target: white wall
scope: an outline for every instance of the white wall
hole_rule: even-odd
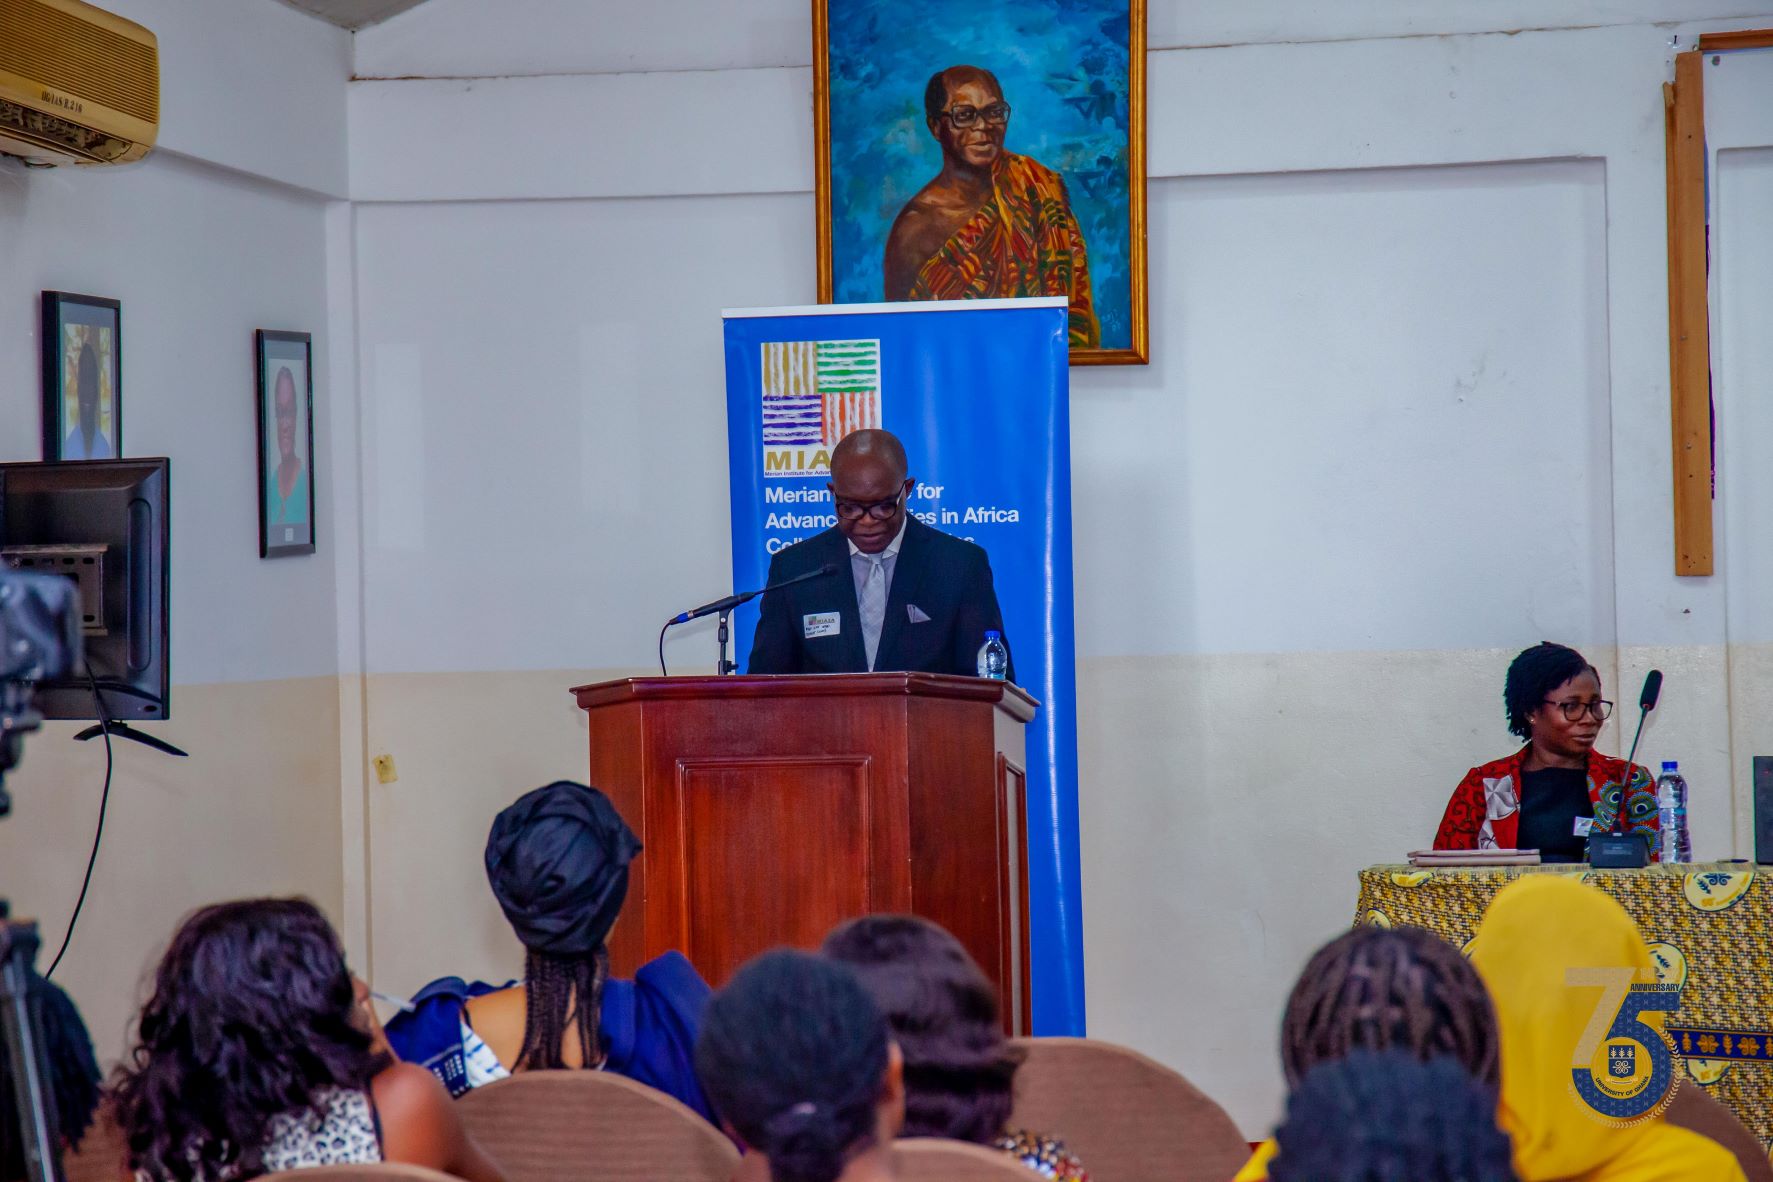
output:
[[[1546,636],[1582,645],[1623,701],[1653,663],[1671,676],[1641,756],[1680,759],[1693,784],[1700,855],[1747,853],[1746,765],[1768,697],[1750,571],[1772,561],[1758,483],[1725,492],[1725,574],[1686,581],[1672,575],[1661,88],[1676,36],[1773,22],[1713,5],[1596,2],[1319,5],[1269,0],[1256,4],[1153,4],[1150,71],[1152,365],[1072,373],[1086,961],[1091,1032],[1140,1046],[1207,1084],[1254,1137],[1274,1118],[1281,1088],[1271,1045],[1285,992],[1310,950],[1351,919],[1357,868],[1427,843],[1449,790],[1467,765],[1508,751],[1499,691],[1511,653]],[[436,0],[360,35],[349,107],[364,438],[365,743],[416,770],[366,791],[366,913],[378,978],[397,989],[446,971],[511,972],[514,952],[473,875],[433,887],[440,921],[415,916],[410,885],[429,857],[458,867],[475,857],[491,808],[547,776],[582,771],[582,734],[557,696],[571,681],[647,667],[662,613],[727,583],[718,308],[812,299],[810,32],[803,3],[505,6]],[[1725,226],[1739,328],[1724,309],[1720,406],[1743,406],[1759,373],[1767,278],[1752,226]],[[1719,166],[1723,214],[1763,199],[1753,130]],[[1730,427],[1726,473],[1773,429],[1756,410]],[[459,575],[464,537],[497,560],[483,584]],[[707,632],[674,639],[673,666],[712,660]],[[462,483],[476,462],[498,477]]]
[[[265,0],[108,0],[107,6],[158,33],[163,64],[162,147],[138,166],[37,171],[0,159],[0,460],[39,459],[39,291],[54,288],[121,299],[124,455],[172,458],[171,719],[144,728],[190,750],[185,762],[119,742],[105,841],[79,928],[58,977],[84,1009],[102,1057],[119,1054],[141,971],[184,911],[203,902],[247,894],[303,892],[341,913],[332,487],[323,468],[316,489],[321,544],[318,555],[267,563],[258,559],[254,328],[288,328],[315,332],[317,442],[324,456],[334,410],[328,386],[327,193],[343,195],[346,159],[343,116],[350,38]],[[100,743],[72,744],[66,722],[27,739],[22,766],[9,779],[17,811],[0,825],[0,893],[43,924],[49,957],[68,924],[97,817],[105,754]]]
[[[1766,212],[1773,207],[1773,51],[1757,50],[1706,57],[1707,147],[1710,154],[1711,304],[1714,408],[1719,420],[1717,534],[1732,656],[1730,667],[1733,773],[1738,782],[1749,781],[1752,755],[1773,753],[1773,574],[1773,472],[1765,460],[1773,433],[1773,272],[1773,231]],[[1737,830],[1752,835],[1752,810],[1739,799]]]

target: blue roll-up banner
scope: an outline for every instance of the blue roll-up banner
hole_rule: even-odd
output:
[[[1063,298],[729,310],[724,315],[734,589],[762,587],[774,552],[836,524],[827,484],[829,451],[845,433],[882,426],[903,440],[917,482],[912,510],[927,525],[976,542],[987,549],[1020,683],[1043,704],[1027,731],[1030,937],[1033,1033],[1082,1035],[1085,1029],[1079,874],[1068,396],[1067,310]],[[757,619],[756,603],[734,615],[739,668],[744,669]]]

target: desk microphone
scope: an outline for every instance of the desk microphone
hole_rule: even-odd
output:
[[[1663,679],[1662,671],[1652,669],[1647,676],[1640,695],[1640,719],[1627,762],[1628,766],[1628,776],[1648,713],[1654,709],[1657,704]]]
[[[1632,779],[1635,755],[1648,714],[1657,704],[1663,679],[1661,671],[1652,669],[1646,677],[1639,699],[1640,717],[1626,764],[1625,778],[1620,791],[1620,799],[1610,831],[1590,836],[1590,865],[1603,868],[1639,868],[1647,865],[1649,850],[1646,842],[1626,832],[1625,823],[1628,790]]]

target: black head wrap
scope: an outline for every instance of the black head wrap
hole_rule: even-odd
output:
[[[564,780],[528,792],[498,814],[492,825],[485,852],[485,864],[492,891],[523,945],[530,951],[563,958],[587,956],[604,943],[624,901],[629,881],[628,864],[643,846],[605,795],[596,789]]]

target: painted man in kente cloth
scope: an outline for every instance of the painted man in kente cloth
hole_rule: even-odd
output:
[[[930,79],[925,95],[926,122],[943,153],[942,171],[902,208],[889,234],[884,257],[885,299],[914,300],[1064,295],[1069,301],[1069,344],[1074,347],[1099,347],[1101,334],[1093,308],[1084,241],[1060,175],[1031,159],[1004,149],[1010,109],[992,72],[962,64],[943,70]]]

